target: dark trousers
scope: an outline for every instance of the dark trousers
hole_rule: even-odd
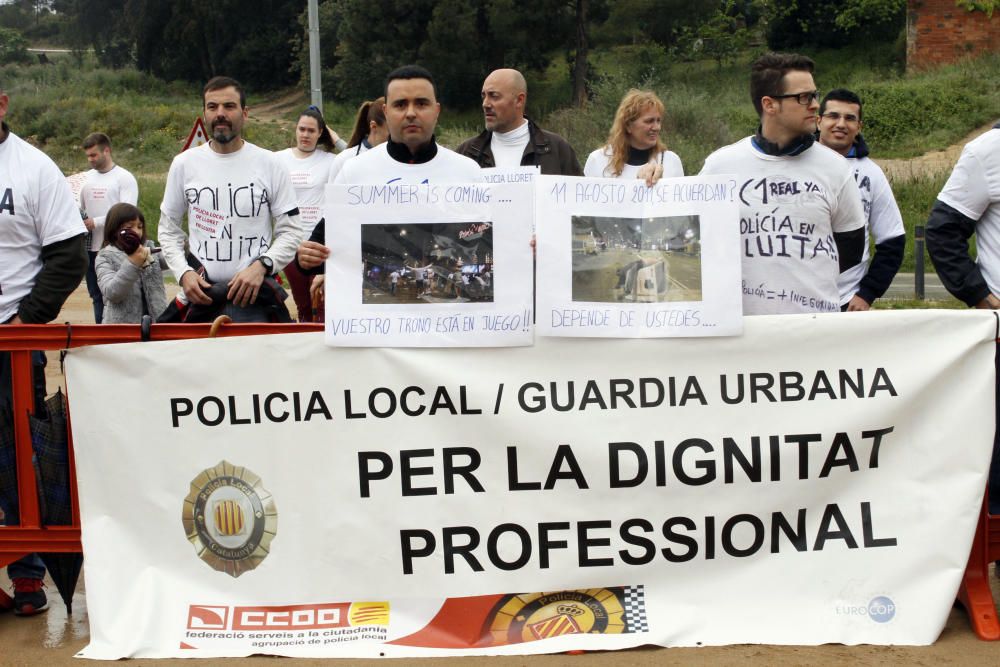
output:
[[[989,470],[988,487],[989,503],[988,508],[990,514],[996,515],[1000,514],[1000,345],[995,356],[995,362],[997,373],[996,428],[991,465]]]
[[[102,324],[104,307],[103,297],[98,285],[95,268],[95,263],[97,252],[88,251],[88,257],[89,261],[88,268],[86,275],[86,282],[88,293],[93,303],[93,307],[95,323]]]
[[[10,579],[23,578],[42,579],[45,574],[45,567],[37,554],[30,554],[8,565],[8,575]],[[12,385],[10,352],[0,352],[0,409],[9,412],[12,408]],[[33,377],[35,393],[35,402],[37,406],[44,406],[45,390],[45,381],[44,376],[45,358],[43,352],[32,352],[33,366]],[[19,520],[17,508],[5,506],[0,508],[4,512],[6,524],[16,524]]]

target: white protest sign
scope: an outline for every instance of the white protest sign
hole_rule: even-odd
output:
[[[542,340],[534,347],[453,350],[341,349],[323,346],[321,333],[101,346],[70,351],[67,373],[80,496],[91,643],[82,655],[100,658],[274,654],[302,656],[438,656],[619,648],[644,644],[821,643],[927,644],[935,640],[948,615],[966,562],[982,499],[995,425],[995,316],[976,310],[747,317],[744,337],[654,340]],[[144,410],[120,410],[123,400],[142,395]]]
[[[537,248],[537,329],[542,336],[603,337],[726,336],[741,333],[741,312],[738,210],[731,181],[728,177],[695,177],[664,179],[651,188],[640,180],[573,178],[541,176],[536,182]]]
[[[531,229],[532,188],[531,184],[489,184],[447,184],[329,185],[326,196],[326,244],[332,252],[326,268],[326,342],[332,346],[389,346],[404,347],[529,345],[533,341]]]
[[[521,166],[519,167],[491,167],[482,169],[483,179],[486,183],[496,184],[499,183],[533,183],[540,174],[540,168],[531,166]]]

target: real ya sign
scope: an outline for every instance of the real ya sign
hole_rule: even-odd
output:
[[[524,182],[513,184],[403,184],[327,186],[327,244],[332,251],[327,267],[326,341],[333,346],[502,346],[531,344],[533,337],[531,254],[530,250],[532,185]]]
[[[541,335],[596,337],[724,336],[741,333],[741,304],[738,212],[732,180],[727,177],[696,177],[664,179],[651,188],[639,180],[576,178],[541,176],[536,181],[536,218],[544,222],[538,227],[537,326]]]
[[[910,311],[747,318],[744,336],[655,340],[540,340],[537,346],[482,349],[340,349],[324,346],[320,333],[105,346],[71,351],[67,367],[83,527],[91,643],[82,655],[105,658],[274,654],[302,656],[438,656],[620,648],[645,644],[820,643],[926,644],[934,641],[948,617],[967,557],[981,502],[993,439],[995,318],[991,313]],[[110,411],[121,397],[143,395],[144,411]],[[267,358],[267,372],[245,362]]]

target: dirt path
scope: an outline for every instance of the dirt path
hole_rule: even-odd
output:
[[[249,113],[250,118],[257,121],[278,123],[282,128],[290,132],[294,129],[294,121],[287,118],[286,114],[293,111],[303,109],[308,105],[309,97],[299,89],[295,88],[257,105],[250,106]]]
[[[953,168],[958,159],[965,144],[979,136],[993,127],[992,123],[975,130],[959,142],[943,150],[929,152],[915,158],[903,159],[879,159],[873,160],[883,169],[890,181],[907,180],[917,177],[947,172]]]

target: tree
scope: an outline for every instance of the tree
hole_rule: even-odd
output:
[[[468,106],[477,102],[484,73],[500,67],[510,67],[526,70],[539,70],[548,65],[552,52],[568,33],[569,19],[565,0],[536,0],[530,12],[514,0],[368,0],[327,0],[319,9],[328,4],[336,5],[335,20],[325,27],[320,37],[325,55],[335,48],[334,65],[328,81],[338,99],[352,102],[381,95],[384,76],[397,66],[410,63],[426,66],[435,75],[440,101],[454,106]],[[381,16],[393,16],[393,21],[373,20]],[[334,22],[337,34],[328,34]],[[393,45],[390,50],[380,45]]]
[[[19,31],[12,29],[0,27],[0,64],[27,62],[30,58],[27,52],[27,43],[23,36]]]
[[[768,43],[771,48],[782,49],[804,46],[838,47],[850,42],[896,36],[903,27],[906,15],[906,0],[794,0],[786,3],[772,3],[772,12],[768,33]]]

